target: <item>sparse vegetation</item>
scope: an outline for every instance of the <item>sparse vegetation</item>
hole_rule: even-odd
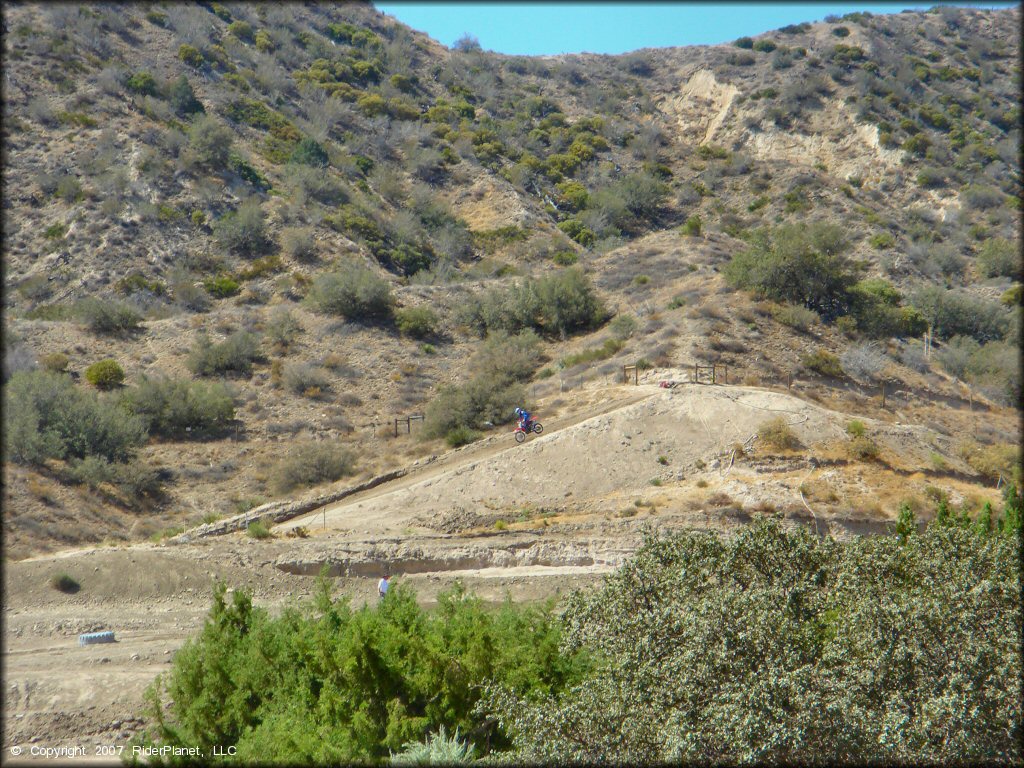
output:
[[[823,376],[834,378],[839,378],[843,376],[843,369],[839,359],[833,354],[823,350],[818,350],[801,358],[801,364],[807,369]]]
[[[229,374],[238,375],[247,377],[251,375],[253,362],[260,358],[259,343],[256,335],[246,331],[236,331],[225,338],[222,342],[214,343],[206,333],[200,333],[195,342],[187,360],[188,367],[195,374],[201,376],[211,376]]]
[[[266,525],[260,519],[249,524],[247,528],[247,535],[251,538],[259,540],[267,539],[272,537],[272,533]]]
[[[800,442],[785,418],[780,416],[769,419],[760,424],[757,431],[757,437],[763,443],[773,448],[783,450],[794,450],[800,447]]]
[[[133,332],[139,329],[142,317],[135,309],[124,303],[113,299],[88,298],[81,301],[77,306],[78,314],[89,329],[98,334],[124,334]]]
[[[354,454],[346,448],[326,442],[312,442],[297,445],[290,450],[288,454],[275,465],[271,473],[271,483],[277,492],[286,493],[298,487],[308,487],[336,481],[352,474],[355,470],[356,462]]]

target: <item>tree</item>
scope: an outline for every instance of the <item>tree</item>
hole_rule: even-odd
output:
[[[849,244],[838,225],[817,222],[810,224],[786,224],[772,229],[766,228],[755,231],[749,248],[733,256],[723,271],[728,282],[738,288],[749,289],[760,295],[773,299],[802,305],[817,312],[826,321],[847,313],[852,305],[851,290],[857,281],[858,267],[844,256]]]
[[[197,98],[186,76],[182,74],[171,86],[169,94],[169,100],[172,107],[178,115],[183,116],[205,112],[203,105]]]
[[[597,591],[573,594],[564,607],[565,651],[587,647],[603,662],[585,681],[559,694],[528,699],[491,684],[483,704],[512,734],[516,760],[528,762],[816,763],[821,764],[936,762],[973,759],[1012,762],[1021,758],[1019,577],[1017,542],[956,527],[929,526],[924,532],[906,537],[865,537],[846,542],[818,539],[803,529],[787,534],[776,521],[758,520],[730,540],[697,532],[645,538],[642,548]]]
[[[478,52],[482,50],[479,40],[474,36],[467,32],[457,39],[452,46],[454,50],[464,53],[473,52]]]
[[[126,413],[107,399],[95,392],[76,387],[69,376],[43,371],[17,371],[4,388],[4,445],[6,459],[25,465],[40,464],[46,459],[82,459],[93,455],[112,462],[123,462],[132,457],[136,448],[145,440],[146,430],[143,420]]]

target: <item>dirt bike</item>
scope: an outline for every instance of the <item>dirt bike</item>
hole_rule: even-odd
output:
[[[540,434],[543,432],[543,425],[536,421],[532,420],[524,426],[520,424],[516,426],[514,433],[515,439],[518,444],[524,442],[529,432]]]

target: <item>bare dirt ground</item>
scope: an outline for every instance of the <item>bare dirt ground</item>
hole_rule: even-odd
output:
[[[863,417],[866,431],[880,446],[877,462],[851,462],[844,453],[848,415],[783,392],[744,386],[657,385],[681,377],[680,371],[654,371],[639,385],[588,386],[552,397],[537,411],[546,431],[517,446],[508,430],[418,465],[402,478],[275,527],[273,539],[258,541],[239,534],[196,540],[188,544],[97,547],[6,562],[4,608],[4,756],[20,746],[23,761],[54,761],[31,753],[32,748],[83,747],[85,760],[96,763],[98,747],[124,745],[141,726],[145,690],[159,673],[169,670],[174,652],[202,628],[215,581],[252,592],[256,603],[273,611],[312,594],[316,575],[326,566],[335,594],[349,596],[356,605],[375,598],[375,584],[384,569],[412,585],[425,605],[457,578],[485,599],[540,600],[596,583],[634,551],[646,529],[699,529],[728,533],[762,513],[839,538],[888,530],[901,497],[925,494],[929,484],[941,483],[955,502],[972,494],[996,495],[973,476],[955,453],[952,438],[922,426]],[[774,451],[754,437],[765,419],[782,416],[801,443],[795,450]],[[115,644],[79,647],[79,632],[114,630]],[[66,572],[82,586],[76,594],[64,594],[50,587],[51,577]],[[943,473],[926,468],[935,454],[943,456]]]

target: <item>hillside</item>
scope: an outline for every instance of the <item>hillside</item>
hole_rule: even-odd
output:
[[[782,391],[870,421],[871,429],[919,429],[937,446],[899,467],[953,474],[975,489],[956,491],[970,505],[1014,470],[1019,431],[1020,10],[953,9],[880,16],[860,13],[721,45],[639,51],[622,56],[510,57],[472,49],[450,50],[364,5],[158,4],[126,6],[21,4],[4,7],[4,357],[6,443],[4,525],[11,559],[79,544],[155,539],[274,499],[340,487],[469,441],[503,439],[512,408],[524,398],[543,416],[601,403],[627,363],[676,380],[698,362],[726,364],[734,384]],[[127,408],[136,432],[68,437]],[[88,368],[113,358],[124,373],[105,381]],[[393,436],[394,418],[426,413],[405,435]],[[732,434],[701,447],[702,454],[727,449]]]

